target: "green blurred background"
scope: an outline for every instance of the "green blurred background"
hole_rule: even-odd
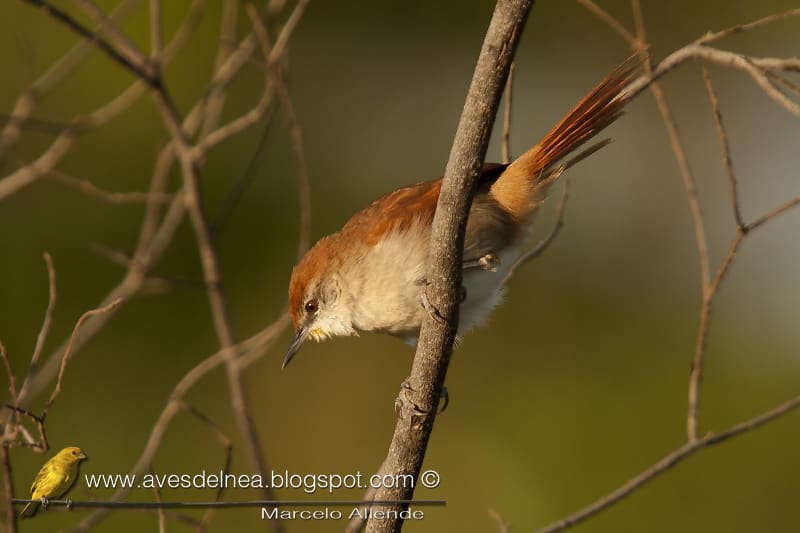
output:
[[[419,498],[447,498],[447,507],[426,509],[426,520],[407,524],[407,531],[497,531],[487,509],[494,509],[520,531],[532,530],[572,512],[619,485],[684,442],[686,393],[700,305],[698,261],[686,198],[667,136],[651,96],[645,92],[609,132],[616,142],[573,170],[565,228],[545,255],[515,275],[504,306],[457,348],[447,379],[452,406],[438,419],[424,464],[442,475],[439,489],[416,491]],[[338,229],[348,216],[387,190],[441,175],[493,3],[409,0],[402,2],[312,2],[290,44],[290,83],[303,131],[312,187],[313,239]],[[59,398],[47,418],[51,446],[81,445],[90,457],[82,473],[123,473],[132,468],[175,382],[217,346],[203,291],[182,285],[170,291],[134,297],[71,363]],[[279,371],[289,332],[246,373],[265,454],[273,469],[305,473],[374,473],[385,454],[395,421],[393,401],[410,367],[412,349],[389,337],[371,335],[306,346],[288,369]],[[58,301],[45,356],[66,338],[81,313],[95,306],[125,272],[92,250],[92,242],[130,252],[136,244],[142,207],[109,205],[45,178],[0,203],[0,336],[21,381],[47,304],[47,276],[41,252],[52,253],[58,276]],[[702,394],[701,432],[719,431],[797,394],[800,389],[798,209],[748,237],[721,292],[713,315]],[[749,434],[701,452],[576,530],[588,532],[647,531],[795,531],[800,529],[796,508],[800,485],[800,418],[795,413]],[[270,323],[281,312],[296,248],[298,207],[290,144],[282,116],[271,132],[265,158],[240,204],[216,237],[235,332],[242,339]],[[576,2],[537,1],[519,47],[511,151],[521,153],[629,51],[617,36]],[[749,221],[800,193],[797,121],[766,98],[746,75],[712,66],[740,181],[743,215]],[[735,231],[721,155],[699,65],[684,65],[663,80],[697,180],[715,270]],[[57,169],[114,191],[147,190],[156,153],[168,136],[148,96],[100,131],[83,136]],[[74,36],[33,7],[7,0],[0,6],[0,111],[8,113],[20,93],[76,40]],[[796,2],[680,2],[642,2],[655,59],[705,33],[796,6]],[[39,104],[35,117],[62,122],[96,108],[130,84],[131,76],[96,53]],[[224,451],[212,431],[185,413],[174,421],[152,466],[157,473],[216,471],[223,465]],[[165,73],[181,112],[202,95],[213,64],[221,5],[211,0],[195,35]],[[260,126],[216,148],[202,170],[208,210],[213,214],[257,147]],[[201,381],[186,398],[234,440],[233,472],[250,472],[230,411],[225,373],[221,368]],[[763,56],[797,56],[799,21],[790,19],[720,42],[721,47]],[[186,221],[156,272],[193,279],[202,276],[192,232]],[[257,101],[263,77],[255,61],[233,85],[224,116],[231,119]],[[3,175],[37,157],[53,136],[29,130],[3,162]],[[16,494],[22,498],[44,457],[16,447],[11,454]],[[256,509],[218,511],[209,531],[264,529]],[[97,531],[144,531],[157,527],[152,512],[116,512]],[[48,512],[23,525],[23,531],[67,530],[88,512]],[[143,48],[148,44],[146,1],[122,26]],[[185,0],[167,1],[164,25],[169,36],[188,8]],[[289,522],[288,531],[341,531],[344,522]],[[212,491],[166,490],[164,499],[210,500]],[[629,3],[611,0],[601,5],[631,27]],[[538,237],[547,234],[554,220],[555,196],[538,219]],[[71,493],[74,499],[109,497],[110,491],[88,492],[80,485]],[[259,498],[254,491],[231,491],[225,498]],[[153,500],[152,491],[134,490],[130,500]],[[170,520],[168,531],[192,530],[191,526]],[[278,491],[283,498],[310,498],[299,491]],[[497,134],[487,159],[500,158]],[[359,498],[360,492],[339,491],[335,498]],[[40,411],[44,396],[26,406]],[[243,13],[238,33],[250,30]]]

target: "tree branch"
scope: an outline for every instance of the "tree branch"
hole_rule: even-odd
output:
[[[411,474],[418,477],[432,429],[457,330],[463,244],[467,218],[476,180],[487,149],[492,126],[517,45],[533,0],[499,0],[495,7],[473,76],[448,162],[433,224],[425,296],[430,311],[423,320],[420,337],[410,376],[402,388],[397,403],[399,416],[385,464],[387,474]],[[368,533],[399,531],[402,527],[402,518],[371,519],[366,528]],[[377,500],[405,500],[413,497],[413,487],[380,488],[373,497]],[[395,509],[404,507],[398,504]]]

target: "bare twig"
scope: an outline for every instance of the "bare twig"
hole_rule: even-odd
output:
[[[2,361],[9,380],[9,391],[11,398],[15,406],[17,403],[18,394],[16,386],[16,379],[4,345],[0,340],[0,358]]]
[[[166,203],[172,200],[175,195],[158,191],[144,192],[116,192],[108,191],[94,184],[88,180],[75,177],[57,170],[53,170],[48,173],[48,177],[82,192],[111,204],[123,205],[126,204],[139,204],[149,202]]]
[[[98,306],[103,306],[117,298],[128,299],[139,291],[145,282],[148,270],[160,259],[173,237],[185,214],[185,207],[182,196],[178,192],[162,218],[160,204],[151,200],[165,191],[171,166],[176,158],[172,143],[168,143],[157,157],[154,175],[151,181],[150,200],[146,203],[145,212],[137,245],[131,261],[131,266],[119,284],[110,290]],[[251,34],[242,39],[236,50],[215,73],[209,85],[225,87],[230,84],[255,50],[255,40]],[[38,392],[56,377],[66,345],[66,340],[55,351],[32,383],[29,394]],[[97,315],[89,320],[74,340],[73,355],[104,327],[111,314]],[[191,110],[185,120],[184,127],[188,134],[195,132],[200,125],[204,107],[198,103]],[[181,27],[184,40],[189,36],[190,30],[196,23],[203,2],[196,0]],[[170,46],[165,49],[162,65],[166,62]],[[177,32],[173,37],[172,43],[178,42],[179,36]],[[0,182],[0,193],[5,180]]]
[[[800,9],[792,9],[779,13],[773,14],[751,22],[737,25],[715,32],[709,32],[695,42],[698,44],[707,44],[731,35],[755,29],[775,22],[784,18],[796,16],[800,16]]]
[[[511,122],[513,98],[513,85],[515,69],[515,64],[512,62],[509,72],[505,90],[503,121],[502,143],[501,147],[502,153],[502,162],[507,164],[511,162],[510,143]]]
[[[48,15],[82,37],[94,43],[96,47],[110,58],[128,70],[135,76],[151,84],[157,81],[147,63],[142,61],[142,57],[134,45],[123,36],[121,40],[124,51],[118,50],[116,46],[103,39],[96,33],[79,22],[64,11],[43,0],[21,0],[25,2],[40,8]],[[92,15],[105,31],[110,32],[114,38],[119,39],[121,34],[116,28],[115,24],[93,4],[87,0],[76,0]]]
[[[707,90],[711,104],[718,135],[722,144],[723,156],[723,163],[727,173],[732,205],[737,228],[741,230],[744,226],[740,208],[738,193],[738,184],[733,167],[728,139],[722,122],[722,118],[717,95],[707,68],[704,67],[703,72]]]
[[[512,277],[518,268],[540,256],[554,241],[564,224],[564,217],[569,191],[569,179],[565,176],[562,192],[557,209],[556,217],[556,221],[548,235],[541,240],[529,251],[521,255],[510,269],[504,280],[504,284]],[[565,167],[560,167],[562,171]]]
[[[701,296],[704,301],[710,284],[710,272],[708,248],[704,223],[696,188],[696,182],[691,170],[673,115],[660,84],[654,81],[650,85],[650,89],[655,99],[670,140],[671,145],[680,170],[692,218],[700,268],[701,286]],[[687,432],[689,441],[697,439],[697,416],[699,400],[699,384],[702,376],[703,358],[706,337],[702,332],[704,323],[701,318],[701,333],[697,340],[691,383],[688,403]],[[639,0],[632,0],[632,5],[637,38],[635,42],[629,44],[637,46],[646,74],[653,76],[652,62],[646,46],[646,32]]]
[[[14,118],[6,124],[0,136],[0,157],[4,154],[13,143],[18,139],[19,135],[28,122],[34,120],[29,118],[39,100],[46,96],[56,85],[78,67],[93,49],[89,41],[84,40],[77,43],[47,69],[17,100],[10,115]],[[109,16],[114,20],[120,21],[128,17],[138,6],[143,0],[123,0]]]
[[[85,117],[76,119],[64,127],[46,150],[33,162],[18,169],[0,181],[0,200],[11,195],[32,183],[55,168],[72,147],[78,136],[100,127],[127,109],[145,92],[146,84],[137,78],[133,83],[120,94]],[[12,115],[13,119],[4,130],[0,145],[0,155],[16,140],[19,133],[17,129],[26,123],[28,117],[35,107],[36,101],[75,68],[91,49],[90,41],[82,41],[65,54],[57,64],[40,78],[16,104]],[[204,3],[203,0],[194,0],[186,17],[163,52],[161,60],[162,67],[170,62],[197,26]],[[120,14],[127,14],[130,8],[120,9]]]
[[[174,417],[184,409],[183,399],[198,381],[225,362],[224,351],[220,350],[204,359],[187,372],[175,385],[164,408],[160,413],[150,432],[148,439],[138,459],[129,472],[133,475],[138,475],[145,471],[151,463]],[[285,310],[280,313],[279,318],[269,326],[241,343],[239,347],[243,367],[252,362],[272,345],[285,330],[289,322],[288,315]],[[108,509],[100,509],[80,522],[72,531],[75,533],[88,531],[103,519],[108,514]],[[114,501],[122,500],[129,494],[131,487],[121,487],[110,497]]]
[[[494,509],[490,508],[488,511],[489,516],[494,520],[497,525],[499,533],[511,533],[511,526],[509,522],[503,517]]]
[[[637,37],[632,34],[628,29],[609,13],[596,4],[593,0],[577,0],[577,2],[604,22],[635,50],[638,50],[637,41]]]
[[[9,533],[17,533],[17,519],[13,501],[14,497],[14,493],[11,462],[9,455],[9,444],[3,441],[0,445],[0,464],[2,464],[5,498],[4,497],[6,522],[8,528],[6,531]]]
[[[752,430],[784,415],[800,406],[800,395],[782,404],[771,410],[733,426],[718,434],[709,434],[703,437],[687,443],[664,457],[649,468],[581,510],[536,531],[536,533],[555,533],[571,527],[610,507],[626,497],[639,488],[682,461],[702,449],[715,445]]]
[[[61,392],[64,375],[71,351],[72,347],[72,342],[85,320],[92,316],[111,312],[115,308],[122,303],[122,299],[117,299],[103,307],[87,311],[79,318],[75,326],[69,343],[62,358],[60,368],[55,386],[43,410],[42,418],[44,418],[46,413],[52,405],[56,398]]]
[[[750,223],[746,225],[746,231],[750,231],[759,227],[784,213],[797,206],[800,205],[800,196],[798,196],[781,205]]]
[[[225,474],[229,473],[232,462],[233,456],[232,457],[233,444],[232,440],[224,433],[218,424],[217,424],[206,415],[194,407],[182,401],[184,409],[196,418],[202,423],[211,429],[222,446],[224,451],[224,459],[221,471]],[[213,507],[206,510],[202,518],[198,527],[202,528],[208,525],[213,517],[215,511]],[[215,493],[214,501],[221,501],[226,486],[222,483]]]
[[[40,357],[48,334],[52,323],[52,318],[55,307],[56,299],[56,274],[52,259],[49,253],[45,252],[43,256],[47,267],[49,284],[49,297],[48,304],[40,331],[37,337],[37,341],[31,358],[25,380],[23,383],[21,394],[24,395],[29,385],[29,380],[35,372]]]
[[[223,3],[217,49],[214,70],[218,71],[228,60],[234,51],[233,43],[235,43],[236,33],[240,10],[240,0],[231,0]],[[204,138],[217,127],[222,114],[227,97],[227,86],[212,84],[209,88],[208,94],[203,105],[203,123],[200,129],[199,137]]]
[[[166,510],[162,507],[158,507],[157,509],[158,529],[159,533],[166,533]],[[163,500],[159,486],[159,484],[154,484],[153,487],[156,503],[163,503]],[[152,465],[150,465],[149,469],[148,469],[151,475],[155,473],[154,472]]]
[[[161,0],[150,0],[149,8],[150,20],[150,62],[158,70],[163,46],[163,31],[161,9]]]
[[[273,91],[271,84],[267,84],[260,100],[256,106],[246,113],[211,132],[200,142],[193,149],[201,156],[207,153],[210,149],[236,134],[252,126],[261,120],[272,99]],[[284,56],[289,39],[300,20],[310,0],[300,0],[296,5],[292,13],[281,30],[274,44],[270,49],[267,60],[267,70]]]
[[[475,182],[484,159],[491,130],[508,73],[523,28],[533,2],[526,0],[500,0],[496,4],[476,67],[448,162],[433,222],[428,270],[425,277],[430,283],[426,290],[427,299],[440,318],[434,318],[433,312],[424,316],[419,341],[410,376],[401,390],[397,405],[399,415],[386,460],[386,474],[411,474],[416,479],[419,474],[436,414],[457,328],[459,293],[465,227]],[[366,529],[370,533],[399,531],[403,522],[399,517],[392,519],[369,518]],[[383,487],[376,492],[375,500],[406,500],[413,496],[413,487]],[[399,510],[403,505],[389,507]]]

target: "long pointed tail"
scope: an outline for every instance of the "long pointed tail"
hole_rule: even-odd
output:
[[[550,131],[542,140],[515,160],[503,173],[491,187],[491,193],[497,201],[517,219],[524,220],[534,211],[539,200],[549,184],[541,181],[550,169],[570,153],[600,132],[620,116],[628,100],[623,90],[630,80],[636,64],[631,57],[615,69],[599,83],[570,110]]]

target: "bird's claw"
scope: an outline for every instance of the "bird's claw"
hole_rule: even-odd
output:
[[[477,259],[466,260],[463,264],[463,269],[466,270],[478,268],[485,271],[497,272],[500,265],[500,257],[494,253],[490,252]]]
[[[448,323],[438,310],[430,301],[425,291],[422,291],[420,298],[422,306],[435,321],[441,324],[446,324]]]
[[[73,502],[71,499],[67,498],[66,500],[66,504],[65,506],[68,511],[71,511],[73,506]]]
[[[440,415],[445,412],[449,404],[449,399],[450,399],[448,387],[443,384],[440,397],[441,406],[439,410],[437,411],[437,415]]]
[[[413,416],[423,416],[429,413],[412,400],[409,396],[409,392],[415,392],[407,378],[401,385],[401,390],[395,401],[395,413],[398,418],[404,418],[404,412],[411,412]],[[441,407],[437,409],[436,414],[440,415],[446,410],[449,404],[449,391],[447,387],[443,385],[440,395],[440,399]]]
[[[43,510],[46,510],[49,504],[49,502],[47,498],[46,497],[42,497],[41,500],[41,505]]]

